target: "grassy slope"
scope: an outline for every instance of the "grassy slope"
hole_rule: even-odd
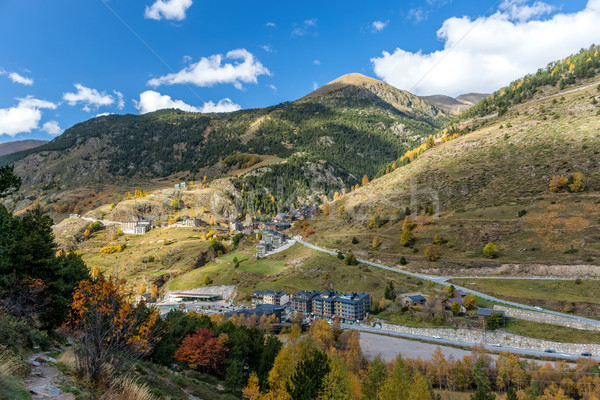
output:
[[[568,304],[574,304],[576,314],[598,318],[600,317],[600,299],[597,295],[600,291],[600,281],[594,280],[584,280],[578,285],[574,281],[554,280],[545,280],[491,279],[457,279],[451,281],[458,285],[472,289],[500,298],[512,301],[550,309],[560,311]]]
[[[507,262],[600,263],[600,194],[600,169],[598,163],[600,148],[600,120],[597,115],[599,108],[590,101],[599,92],[594,88],[555,97],[557,104],[551,99],[534,102],[509,111],[506,115],[486,120],[484,126],[455,140],[441,144],[426,152],[414,162],[380,178],[331,204],[331,214],[318,219],[312,241],[343,250],[353,247],[364,256],[368,250],[375,259],[390,256],[392,261],[403,254],[410,260],[419,261],[418,268],[441,266],[423,261],[423,251],[437,233],[444,234],[455,247],[441,247],[441,261],[454,260],[485,264],[481,251],[486,242],[493,241],[499,246],[500,258],[492,266]],[[386,218],[410,205],[411,184],[422,194],[416,203],[426,208],[432,201],[432,192],[440,199],[440,219],[424,216],[416,217],[419,225],[416,229],[418,254],[399,245],[401,223],[388,223],[380,228],[369,230],[365,224],[371,216],[379,214]],[[551,177],[556,174],[568,174],[581,170],[586,176],[588,188],[584,193],[548,193],[547,188]],[[381,237],[384,249],[373,251],[370,245],[375,234]],[[572,246],[581,250],[575,254],[564,254]],[[356,246],[349,243],[354,235],[362,242]],[[528,209],[526,216],[520,221],[517,213]],[[344,212],[338,211],[343,204]]]
[[[294,292],[302,290],[323,290],[331,288],[341,292],[357,291],[370,293],[376,300],[381,298],[388,281],[393,281],[396,289],[402,293],[423,289],[423,282],[396,273],[377,270],[364,265],[348,266],[335,257],[318,252],[297,244],[284,251],[260,260],[254,258],[255,247],[253,242],[246,242],[235,252],[219,258],[203,267],[174,278],[168,288],[172,290],[180,290],[201,287],[203,279],[208,275],[217,284],[235,284],[243,292],[250,293],[255,290],[265,290],[270,289]],[[236,256],[241,263],[240,269],[234,269],[232,260]]]

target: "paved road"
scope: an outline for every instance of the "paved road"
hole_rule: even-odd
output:
[[[509,301],[497,298],[474,290],[453,284],[447,283],[446,280],[453,278],[451,277],[430,276],[422,274],[414,273],[396,268],[391,267],[361,259],[357,259],[359,262],[382,269],[434,282],[444,286],[448,286],[452,285],[457,289],[461,289],[466,292],[476,295],[477,297],[518,308],[555,315],[563,318],[600,326],[600,321],[587,318],[544,309],[524,304]],[[296,241],[312,249],[330,254],[335,256],[337,253],[315,246],[296,237]]]
[[[352,329],[360,331],[362,336],[368,334],[381,334],[408,339],[418,340],[422,340],[436,343],[429,346],[435,346],[434,350],[439,345],[445,345],[458,346],[470,348],[480,344],[455,340],[443,339],[439,339],[427,336],[385,330],[355,325],[341,325],[345,329]],[[483,346],[486,350],[499,352],[508,351],[514,354],[537,357],[549,357],[567,360],[575,360],[579,358],[581,354],[559,353],[552,354],[539,350],[526,349],[500,346],[494,346],[487,344]],[[396,354],[400,353],[404,355],[404,351],[410,354],[410,350],[395,349],[392,347],[386,347],[384,343],[393,343],[382,338],[386,337],[381,335],[379,340],[380,344],[369,346],[368,351],[373,352],[382,347],[382,355],[385,353]],[[406,341],[408,346],[414,347],[417,346],[414,341]],[[592,356],[593,359],[600,362],[600,356]]]

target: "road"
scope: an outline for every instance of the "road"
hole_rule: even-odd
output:
[[[587,318],[534,307],[529,305],[512,302],[494,297],[474,290],[446,282],[449,279],[453,279],[453,277],[432,276],[415,273],[396,268],[391,267],[361,259],[357,259],[359,262],[382,269],[433,282],[443,286],[448,286],[453,285],[456,289],[460,289],[468,293],[473,294],[480,298],[510,306],[537,312],[541,312],[558,316],[568,319],[600,326],[600,321]],[[315,246],[296,237],[296,241],[301,244],[312,249],[332,255],[337,256],[335,252]]]
[[[384,336],[379,336],[374,344],[367,343],[367,353],[375,355],[379,353],[386,354],[386,357],[394,357],[398,354],[411,358],[412,350],[401,347],[405,345],[415,349],[414,354],[422,356],[430,351],[431,347],[417,345],[413,340],[419,340],[436,343],[428,346],[434,346],[434,350],[439,346],[444,346],[442,349],[445,355],[462,353],[451,353],[447,346],[457,346],[471,348],[481,343],[475,343],[431,337],[430,336],[418,335],[385,330],[356,325],[341,325],[345,329],[353,329],[361,332],[361,348],[363,343],[362,335],[366,336],[366,341],[369,342],[372,334],[385,335],[398,338],[411,339],[404,342],[395,342],[391,340],[386,340]],[[526,356],[541,357],[541,358],[548,357],[567,360],[575,360],[579,358],[581,354],[557,353],[548,353],[544,351],[511,347],[497,346],[487,344],[483,346],[488,351],[501,352],[508,351],[514,354]],[[600,362],[600,356],[597,355],[590,358]],[[425,349],[425,353],[419,353],[419,347],[421,350]]]

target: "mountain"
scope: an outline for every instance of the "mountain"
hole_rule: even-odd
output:
[[[542,71],[526,77],[486,98],[448,124],[434,142],[410,152],[387,166],[387,174],[325,206],[325,213],[315,221],[310,240],[336,251],[353,252],[358,256],[383,260],[389,264],[399,263],[401,256],[408,260],[408,267],[423,273],[486,275],[492,270],[517,271],[521,263],[536,264],[533,275],[551,274],[550,269],[562,265],[575,274],[596,276],[600,269],[585,265],[600,265],[600,134],[600,84],[600,57],[596,47],[571,58],[573,67],[566,61],[548,66],[551,71],[564,66],[563,74]],[[407,212],[416,222],[414,247],[401,246],[402,223]],[[486,259],[482,250],[490,241],[498,247],[498,259]],[[429,261],[424,251],[435,242],[440,256],[438,261]],[[375,250],[372,245],[375,235],[382,244]],[[586,66],[585,73],[577,73],[581,61]],[[520,87],[529,87],[528,91],[519,96]],[[352,237],[357,237],[358,244],[352,244]],[[501,99],[510,92],[509,99]]]
[[[252,109],[222,114],[204,114],[183,112],[178,110],[163,110],[142,115],[112,115],[97,117],[75,125],[49,143],[36,148],[0,157],[0,165],[14,163],[16,172],[23,178],[23,190],[10,204],[17,210],[30,206],[33,200],[52,207],[61,202],[61,193],[79,189],[81,196],[93,185],[104,185],[103,191],[156,187],[158,183],[187,181],[226,175],[230,175],[243,211],[272,214],[297,202],[320,202],[321,196],[349,190],[366,175],[371,178],[385,165],[438,131],[449,116],[431,104],[407,92],[399,90],[385,83],[357,74],[351,74],[342,77],[298,100],[260,109]],[[88,199],[83,204],[86,210],[94,205],[95,199]]]
[[[14,153],[33,148],[37,147],[46,143],[49,141],[41,140],[19,140],[21,141],[16,141],[5,143],[0,143],[0,156],[8,155]]]
[[[455,98],[448,96],[442,95],[420,96],[423,100],[427,101],[442,110],[450,114],[455,115],[459,114],[478,102],[489,95],[488,94],[474,93],[469,93],[458,96]]]

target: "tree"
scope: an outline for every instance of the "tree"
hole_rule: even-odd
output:
[[[405,257],[403,255],[400,259],[400,265],[406,265],[407,263],[407,261]]]
[[[346,265],[358,265],[359,262],[353,254],[354,253],[350,253],[345,257],[344,261]]]
[[[485,368],[485,363],[484,359],[480,356],[475,363],[473,370],[473,379],[476,389],[476,390],[470,397],[471,400],[495,400],[496,396],[491,389],[489,381],[487,376],[487,372]]]
[[[357,238],[355,237],[353,237],[351,243],[354,244],[358,244],[359,242]]]
[[[394,285],[392,281],[389,281],[388,284],[385,289],[384,294],[384,298],[388,299],[389,300],[394,300],[395,296],[394,295]]]
[[[434,237],[434,239],[433,243],[437,245],[443,244],[447,242],[447,241],[444,237],[444,236],[440,234],[436,234]]]
[[[570,179],[569,190],[571,192],[582,192],[584,191],[586,186],[585,182],[585,178],[582,172],[574,172]]]
[[[317,399],[320,400],[353,400],[351,385],[348,372],[343,363],[339,358],[334,358],[331,362],[331,367],[329,373],[324,377],[321,390],[319,392]]]
[[[435,142],[432,135],[428,135],[430,136],[426,139],[426,145],[427,149],[429,149],[435,146]]]
[[[435,245],[430,245],[426,247],[425,252],[425,256],[428,260],[433,261],[440,259],[438,247]]]
[[[5,166],[0,168],[0,198],[2,198],[12,194],[16,192],[20,189],[21,183],[21,178],[14,174],[14,166]]]
[[[460,313],[461,307],[460,303],[456,301],[454,302],[453,302],[451,306],[451,310],[453,314],[453,315],[457,315]]]
[[[309,333],[311,338],[321,351],[326,352],[333,345],[334,341],[334,334],[332,328],[326,320],[320,319],[314,322],[310,329]]]
[[[410,373],[406,365],[399,355],[391,367],[391,371],[387,375],[386,379],[383,381],[379,390],[378,399],[381,400],[399,400],[408,399],[412,384],[410,377]]]
[[[154,328],[159,318],[158,312],[154,309],[148,309],[144,304],[132,305],[128,299],[133,295],[125,289],[124,281],[107,280],[101,273],[97,279],[90,279],[79,282],[73,295],[70,313],[67,320],[69,329],[81,341],[76,356],[78,369],[96,384],[106,381],[109,365],[117,370],[126,363],[149,353],[159,337],[158,332]]]
[[[255,373],[251,373],[248,380],[247,384],[242,392],[243,399],[248,400],[260,400],[264,397],[260,394],[259,379]]]
[[[414,242],[414,238],[412,233],[410,230],[406,230],[402,232],[400,239],[400,244],[405,247],[411,246]]]
[[[483,252],[483,254],[488,258],[496,258],[498,254],[497,248],[495,244],[491,242],[490,242],[484,247]]]
[[[205,328],[201,328],[195,334],[187,335],[175,353],[175,359],[180,362],[185,364],[192,369],[207,373],[217,374],[221,372],[221,367],[224,362],[227,355],[227,341],[226,337],[216,337],[212,330]]]
[[[486,327],[490,330],[494,330],[504,325],[504,317],[502,313],[496,312],[492,312],[490,316],[487,317],[485,321],[486,325]]]
[[[203,280],[203,285],[206,286],[210,285],[213,282],[211,278],[207,275]]]
[[[261,389],[265,391],[269,388],[268,380],[269,372],[272,368],[274,364],[276,358],[278,354],[282,347],[281,341],[271,334],[267,339],[262,352],[257,371],[257,376],[258,374]]]
[[[363,175],[362,180],[362,186],[364,186],[368,184],[369,183],[369,179],[367,175],[365,175],[367,174]]]
[[[305,400],[316,399],[323,388],[323,382],[331,370],[331,361],[326,354],[318,350],[312,350],[298,363],[290,380],[286,385],[287,391],[292,400]]]
[[[562,175],[556,175],[551,178],[549,186],[549,190],[552,192],[556,192],[562,189],[567,185],[568,179]]]
[[[467,310],[470,310],[476,307],[478,303],[478,299],[476,296],[472,294],[467,294],[463,299],[463,304]]]
[[[386,377],[386,367],[380,355],[377,355],[373,361],[369,365],[365,376],[362,381],[362,399],[365,400],[377,399],[379,390]]]
[[[379,248],[380,244],[380,240],[378,236],[375,236],[372,243],[372,246],[374,249]]]
[[[415,226],[415,225],[411,217],[407,215],[404,220],[402,228],[403,231],[411,231]]]
[[[174,211],[180,210],[181,209],[181,205],[179,200],[175,199],[173,199],[170,204],[170,208]]]

